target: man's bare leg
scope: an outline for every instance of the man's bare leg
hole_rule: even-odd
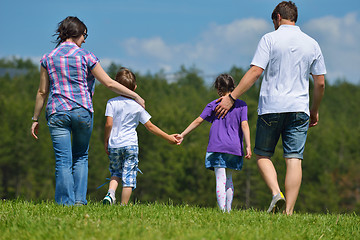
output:
[[[257,162],[258,168],[265,182],[271,191],[273,196],[274,196],[279,193],[280,193],[280,188],[278,183],[276,170],[270,158],[268,157],[261,156],[257,155]]]
[[[286,209],[286,214],[288,215],[292,215],[293,213],[294,208],[298,195],[301,184],[302,178],[302,172],[301,159],[293,158],[287,158],[286,161],[287,171],[286,169],[285,187]]]

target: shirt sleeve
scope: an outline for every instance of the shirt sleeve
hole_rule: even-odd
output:
[[[46,62],[47,58],[47,54],[43,55],[42,59],[40,61],[41,66],[45,68],[46,70],[47,68],[47,60]]]
[[[251,66],[257,66],[263,69],[265,69],[270,59],[270,38],[267,34],[263,36],[259,42],[254,56],[251,63]]]
[[[207,104],[203,111],[200,115],[201,118],[209,122],[212,122],[214,119],[214,113],[213,115],[214,105],[212,101],[211,103]]]
[[[112,117],[113,117],[114,113],[113,108],[111,101],[108,101],[106,107],[105,116]]]
[[[321,51],[320,46],[317,44],[316,58],[312,64],[311,65],[310,72],[315,75],[321,75],[326,74],[326,70],[324,58]]]
[[[100,60],[92,53],[91,52],[87,52],[89,53],[85,55],[87,66],[88,68],[93,69]]]
[[[241,123],[242,121],[246,121],[248,120],[248,116],[247,111],[248,113],[248,108],[245,102],[244,101],[241,111]]]
[[[141,107],[139,122],[142,122],[140,123],[144,124],[150,120],[151,116],[145,109]]]

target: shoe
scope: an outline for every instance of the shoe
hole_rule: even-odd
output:
[[[268,213],[272,212],[274,213],[280,211],[286,201],[284,196],[282,192],[281,192],[274,196],[273,197],[269,207],[267,211]]]
[[[111,193],[107,193],[107,194],[104,198],[102,202],[104,206],[105,205],[111,205],[115,204],[116,200],[115,196],[113,199],[110,194]]]

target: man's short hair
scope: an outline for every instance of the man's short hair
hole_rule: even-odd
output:
[[[276,20],[277,18],[277,14],[278,14],[284,19],[286,19],[296,23],[298,15],[296,4],[291,1],[287,2],[288,1],[283,1],[276,6],[271,16],[272,20]]]

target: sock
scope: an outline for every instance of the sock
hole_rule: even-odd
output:
[[[110,193],[111,198],[115,199],[115,190],[110,189],[109,188],[108,193]]]
[[[226,194],[226,211],[229,212],[231,211],[232,201],[233,201],[234,189],[232,178],[232,171],[228,169],[226,172],[226,184],[225,188]]]
[[[225,191],[226,179],[226,175],[225,168],[215,168],[214,170],[216,178],[216,194],[218,205],[220,209],[220,210],[225,211],[226,194]]]

